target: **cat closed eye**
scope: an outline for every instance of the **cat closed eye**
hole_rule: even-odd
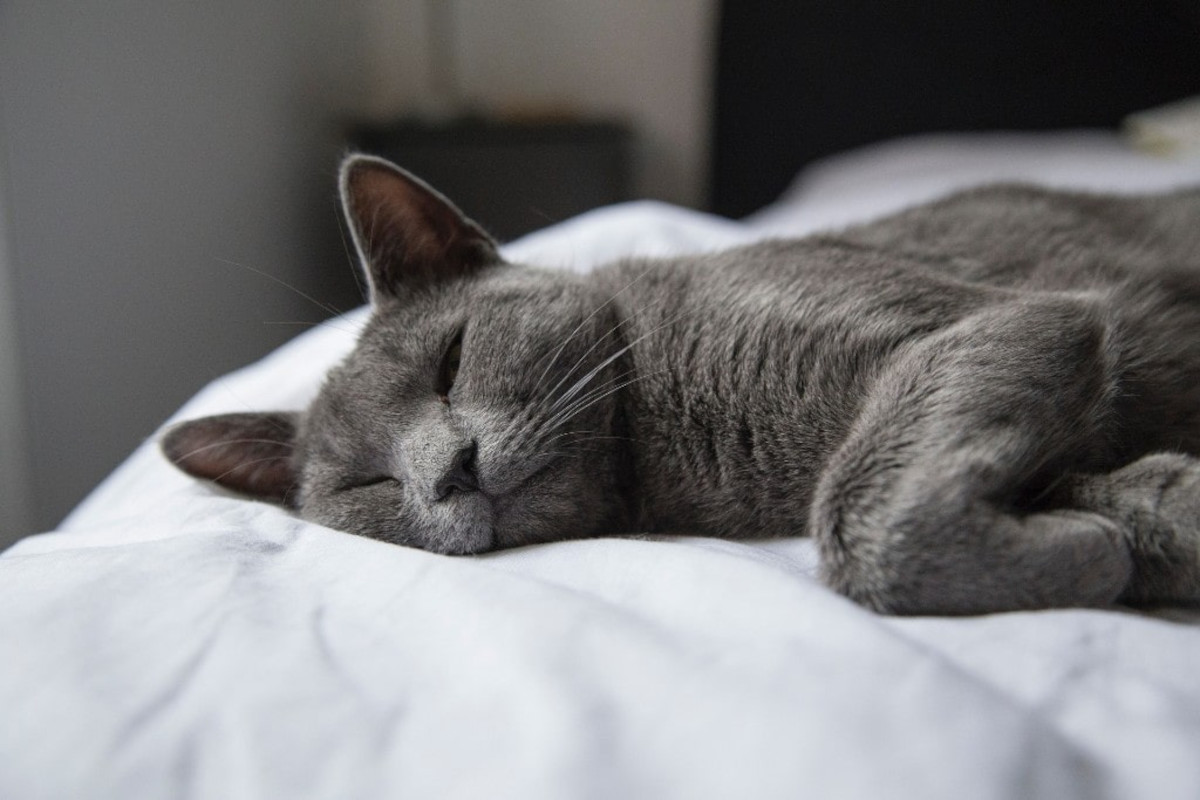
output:
[[[348,491],[358,489],[369,488],[387,484],[397,483],[396,479],[389,475],[381,475],[368,478],[350,481],[344,484],[341,488],[342,491]]]
[[[437,391],[443,401],[448,402],[448,396],[458,376],[462,352],[462,334],[459,333],[446,351],[440,372]]]

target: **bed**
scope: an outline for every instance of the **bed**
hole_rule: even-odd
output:
[[[446,557],[350,536],[301,521],[281,508],[237,498],[193,481],[166,464],[152,436],[54,532],[26,539],[0,555],[0,797],[7,798],[637,798],[1200,798],[1200,611],[1066,610],[955,618],[882,618],[832,593],[815,580],[815,549],[805,537],[735,543],[696,537],[623,537],[563,542],[473,557]],[[978,183],[1008,179],[1094,190],[1140,192],[1200,183],[1200,160],[1162,160],[1132,151],[1112,130],[1060,130],[1035,133],[953,133],[899,138],[842,153],[804,156],[788,181],[764,177],[777,199],[738,221],[647,201],[600,209],[508,244],[510,259],[584,271],[616,257],[705,251],[768,237],[835,229]],[[170,421],[226,411],[300,408],[314,394],[325,370],[347,352],[365,315],[360,309],[305,333],[261,361],[210,384]]]
[[[814,579],[815,553],[807,538],[741,543],[686,537],[612,538],[545,545],[471,558],[445,557],[354,537],[303,522],[281,509],[219,493],[171,469],[150,439],[54,532],[25,540],[0,557],[0,625],[6,648],[0,671],[0,797],[795,797],[1200,797],[1200,614],[1185,611],[1073,610],[955,619],[878,617],[829,592]],[[1200,181],[1200,162],[1165,162],[1131,152],[1109,132],[924,137],[888,143],[820,162],[802,173],[779,201],[740,223],[651,202],[593,211],[507,246],[510,258],[580,270],[628,252],[652,254],[714,249],[757,238],[837,227],[981,181],[1010,177],[1092,189],[1144,191]],[[249,408],[299,408],[313,395],[326,368],[345,354],[364,315],[359,310],[303,335],[260,362],[215,382],[180,410],[175,419]]]

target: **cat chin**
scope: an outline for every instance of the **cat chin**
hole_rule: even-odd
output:
[[[481,492],[455,494],[440,503],[438,509],[441,523],[445,526],[445,532],[436,538],[430,537],[428,542],[418,542],[417,546],[430,551],[448,555],[467,555],[485,552],[496,548],[495,511],[492,500]]]
[[[426,506],[415,514],[411,508],[399,515],[385,503],[375,504],[373,514],[363,514],[363,508],[321,496],[308,498],[298,510],[301,517],[311,522],[366,538],[445,555],[467,555],[489,551],[497,548],[496,517],[492,501],[480,492],[453,495],[433,506]]]
[[[456,524],[453,530],[433,533],[428,531],[415,535],[410,532],[388,531],[358,531],[344,526],[338,529],[369,538],[442,555],[470,555],[488,552],[497,548],[495,530],[490,522]]]
[[[443,555],[471,555],[484,553],[496,549],[495,542],[496,538],[494,530],[490,525],[481,525],[465,531],[457,531],[449,540],[440,540],[428,546],[418,546],[425,550]]]

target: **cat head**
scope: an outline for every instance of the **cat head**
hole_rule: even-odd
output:
[[[372,313],[352,353],[329,373],[319,394],[306,411],[228,414],[185,422],[168,431],[161,444],[167,457],[184,471],[243,494],[292,506],[305,518],[347,532],[444,553],[464,553],[619,530],[625,520],[623,424],[620,408],[621,336],[609,300],[582,276],[506,264],[492,238],[433,189],[387,161],[357,154],[344,161],[340,175],[341,203],[369,288]]]

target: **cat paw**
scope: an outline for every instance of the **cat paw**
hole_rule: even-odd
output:
[[[1149,455],[1107,474],[1079,476],[1073,479],[1072,506],[1101,514],[1118,523],[1124,530],[1134,563],[1134,574],[1122,599],[1134,604],[1177,603],[1200,604],[1200,459],[1180,454],[1159,453]]]

